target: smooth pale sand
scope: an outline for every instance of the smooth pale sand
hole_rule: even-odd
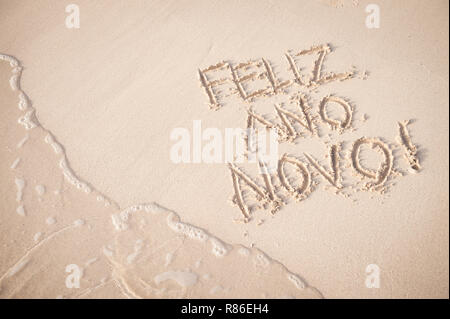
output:
[[[251,297],[402,298],[448,298],[449,267],[448,190],[448,7],[447,1],[377,1],[382,13],[380,29],[367,29],[365,1],[285,1],[147,1],[80,1],[81,29],[73,30],[65,28],[65,3],[54,1],[0,1],[0,53],[16,57],[24,68],[20,86],[30,99],[42,126],[28,131],[16,122],[23,112],[18,109],[18,93],[10,88],[11,65],[0,60],[1,132],[0,186],[2,203],[0,230],[0,297]],[[192,121],[201,119],[203,127],[245,127],[247,105],[236,97],[224,98],[221,110],[212,111],[198,79],[198,71],[225,59],[233,64],[259,58],[268,59],[281,79],[292,79],[284,54],[288,50],[298,51],[329,42],[334,50],[324,62],[325,71],[344,72],[355,66],[359,75],[347,81],[325,84],[310,94],[314,113],[322,96],[334,93],[353,102],[355,132],[331,135],[330,141],[342,142],[346,152],[354,141],[362,136],[377,137],[395,145],[399,121],[414,120],[408,127],[419,152],[422,171],[397,178],[387,193],[357,192],[350,199],[335,195],[323,178],[317,177],[319,184],[308,198],[298,203],[292,200],[275,215],[257,210],[251,223],[236,223],[241,211],[229,202],[234,192],[227,164],[175,164],[170,161],[170,131],[177,127],[192,128]],[[175,232],[166,224],[167,211],[146,214],[145,207],[137,207],[121,232],[115,229],[112,217],[129,206],[154,202],[177,213],[182,220],[212,233],[205,242],[188,238],[191,233]],[[296,144],[280,144],[280,152],[301,156],[305,151],[325,163],[327,133],[332,132],[321,123],[322,138],[299,139]],[[48,129],[64,147],[68,162],[78,177],[93,189],[88,195],[72,186],[59,168],[61,157],[45,141]],[[77,264],[84,270],[80,289],[66,289],[66,265]],[[216,237],[229,244],[258,247],[241,256],[236,245],[225,258],[214,255]],[[370,263],[379,265],[382,285],[377,289],[365,288],[366,268]],[[401,148],[394,152],[396,170],[408,172]],[[288,278],[291,271],[303,278],[309,286],[300,290]],[[25,180],[22,200],[17,202],[16,178]],[[344,183],[352,171],[348,159],[343,159]],[[257,177],[257,165],[242,165],[250,175]],[[270,110],[271,99],[262,99],[254,103]],[[241,285],[225,282],[233,273]],[[44,193],[35,191],[37,185],[45,185]],[[18,205],[24,205],[23,217],[17,211]],[[367,121],[358,120],[366,113]]]

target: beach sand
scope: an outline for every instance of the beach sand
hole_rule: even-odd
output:
[[[76,1],[80,11],[80,28],[66,28],[66,2],[36,1],[9,2],[0,0],[0,59],[1,132],[0,192],[2,200],[0,231],[0,298],[169,298],[174,297],[227,298],[240,297],[265,298],[448,298],[449,266],[448,191],[448,3],[444,1],[376,1],[380,9],[380,28],[366,27],[366,1]],[[272,215],[270,195],[267,208],[249,207],[250,219],[245,223],[233,186],[233,170],[225,163],[174,163],[169,156],[174,142],[169,138],[174,128],[185,128],[192,132],[194,120],[201,120],[202,128],[247,128],[249,110],[284,127],[273,106],[277,103],[301,116],[296,105],[288,99],[303,93],[316,128],[313,134],[297,123],[294,128],[303,134],[292,142],[280,141],[279,152],[304,163],[311,182],[297,202],[288,189],[306,178],[291,168],[287,173],[287,188],[276,171],[271,180],[284,205]],[[245,100],[231,71],[251,59],[257,62],[236,72],[267,71],[267,61],[280,84],[287,80],[285,88],[275,89],[267,76],[242,86],[248,93],[269,86],[264,95]],[[315,70],[314,63],[320,53],[327,53],[315,84],[301,86],[288,57],[293,56],[302,75]],[[214,88],[217,103],[212,104],[201,76],[207,73],[209,81],[223,76],[232,79]],[[235,164],[264,190],[264,182],[255,163]],[[332,163],[326,156],[332,145],[339,145],[337,169],[342,177],[333,179]],[[366,287],[372,264],[380,274],[379,288]],[[323,100],[331,95],[344,103],[321,113]],[[80,269],[80,288],[67,287],[73,269]],[[245,202],[263,203],[243,183]],[[320,74],[349,73],[348,79],[325,80]],[[206,69],[223,61],[225,67],[218,72]],[[347,125],[338,126],[345,122],[342,109],[352,116]],[[317,52],[294,55],[317,46]]]

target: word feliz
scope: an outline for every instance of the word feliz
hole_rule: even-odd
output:
[[[209,100],[209,107],[216,110],[221,107],[220,100],[220,86],[231,83],[235,87],[234,91],[246,102],[252,102],[255,98],[263,96],[269,96],[281,93],[285,93],[285,89],[294,83],[307,88],[313,88],[332,81],[342,81],[351,78],[355,73],[354,71],[339,73],[330,72],[326,74],[322,72],[323,65],[325,58],[331,51],[330,45],[326,44],[324,45],[314,46],[306,50],[302,50],[294,54],[288,52],[284,54],[289,65],[289,70],[293,73],[294,80],[281,81],[276,77],[269,61],[263,58],[256,60],[252,60],[234,65],[230,63],[223,61],[203,69],[198,70],[201,85],[204,89]],[[302,69],[297,65],[295,59],[300,56],[317,55],[310,74],[301,74]],[[245,86],[250,83],[250,82],[262,80],[268,84],[265,88],[250,90]],[[220,73],[227,72],[227,76],[214,79],[210,79],[212,72]]]

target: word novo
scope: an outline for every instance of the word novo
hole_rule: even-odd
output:
[[[268,171],[261,173],[264,182],[257,181],[245,173],[233,163],[229,163],[234,192],[233,203],[238,206],[242,213],[244,222],[248,222],[251,217],[251,210],[243,193],[243,187],[247,188],[255,194],[262,207],[266,208],[270,204],[272,214],[278,211],[286,201],[278,195],[277,188],[273,186],[275,181],[279,182],[281,188],[297,201],[301,201],[307,198],[315,188],[315,184],[313,180],[313,173],[319,176],[339,193],[345,188],[342,182],[341,161],[341,146],[339,142],[330,146],[326,155],[329,161],[328,167],[322,164],[310,154],[305,152],[303,160],[291,155],[283,154],[278,161],[276,175]],[[390,176],[399,173],[394,170],[394,157],[391,149],[388,144],[378,138],[361,137],[353,142],[347,157],[354,172],[358,176],[368,181],[363,185],[362,190],[379,191],[383,193],[386,189],[386,184]],[[399,124],[399,142],[403,146],[405,157],[413,172],[417,172],[420,168],[419,160],[417,156],[417,150],[412,142],[405,122]],[[379,153],[383,159],[376,170],[363,166],[360,155],[363,147]],[[286,170],[289,165],[296,174],[300,182],[294,183],[293,178]]]
[[[184,314],[208,314],[209,317],[213,316],[216,307],[215,306],[197,305],[199,306],[189,303],[188,302],[188,306],[184,305],[181,308],[181,313]]]

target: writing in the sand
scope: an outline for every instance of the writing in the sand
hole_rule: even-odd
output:
[[[333,81],[341,81],[349,79],[355,74],[354,70],[339,73],[322,71],[325,58],[331,51],[331,46],[327,44],[310,47],[310,49],[302,50],[295,53],[287,52],[284,54],[288,65],[292,75],[292,79],[284,80],[278,79],[269,61],[263,58],[255,60],[251,60],[234,65],[226,61],[222,61],[216,64],[203,69],[198,70],[201,84],[205,91],[209,100],[209,104],[212,109],[218,109],[222,106],[221,99],[222,97],[220,88],[228,84],[232,84],[235,88],[230,88],[232,92],[238,94],[245,102],[252,102],[259,97],[268,97],[273,95],[286,93],[286,89],[294,84],[311,89]],[[309,74],[302,73],[301,69],[297,64],[295,59],[300,56],[317,55]],[[263,80],[267,83],[266,87],[251,90],[245,87],[252,82]],[[222,76],[211,78],[215,74],[219,74]]]
[[[293,78],[286,80],[277,79],[270,62],[263,58],[235,64],[223,61],[198,71],[200,83],[206,94],[210,108],[216,111],[222,107],[225,96],[236,95],[246,103],[247,129],[276,129],[279,143],[285,142],[293,143],[298,139],[308,137],[324,142],[324,135],[319,133],[319,126],[324,125],[339,135],[355,131],[354,106],[347,98],[325,93],[314,107],[310,105],[310,94],[319,92],[318,88],[327,83],[352,79],[357,74],[356,70],[337,73],[323,71],[325,57],[331,53],[331,46],[326,44],[312,47],[295,53],[287,52],[285,58]],[[350,145],[342,148],[343,142],[337,142],[328,134],[326,158],[330,161],[327,166],[306,151],[299,157],[285,153],[279,157],[278,164],[274,169],[267,169],[267,164],[263,160],[259,161],[262,182],[246,173],[233,162],[228,162],[234,193],[232,201],[241,211],[244,223],[250,221],[254,210],[270,208],[272,214],[278,211],[287,201],[289,197],[299,201],[306,199],[314,190],[321,179],[337,194],[350,197],[349,189],[385,193],[391,184],[390,180],[403,174],[394,165],[395,161],[393,148],[401,148],[410,171],[417,173],[420,169],[418,151],[411,139],[407,126],[409,121],[398,122],[398,134],[396,143],[389,143],[379,137],[361,137],[354,140]],[[280,103],[274,103],[275,118],[260,113],[255,110],[258,101],[276,95],[286,95],[292,108],[286,108]],[[366,166],[361,160],[361,153],[364,148],[381,154],[381,161],[376,169]],[[359,180],[354,183],[344,183],[342,171],[345,162]],[[296,56],[316,55],[312,68],[297,65]],[[332,116],[329,111],[330,105],[337,105],[343,112],[341,117]],[[243,189],[251,190],[256,201],[251,202]],[[223,95],[223,89],[227,85],[231,94]],[[255,151],[247,140],[247,152]],[[253,82],[258,82],[259,86],[251,88]],[[261,86],[261,81],[265,81],[266,85]],[[346,156],[341,155],[346,151]]]

